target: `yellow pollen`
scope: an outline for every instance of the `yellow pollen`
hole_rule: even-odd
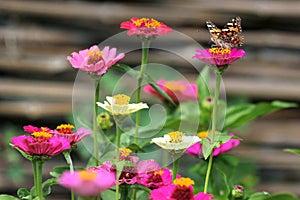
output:
[[[69,124],[62,124],[56,127],[58,128],[55,129],[71,129],[75,128],[73,125]]]
[[[134,21],[133,20],[133,24],[137,26],[138,27],[156,28],[160,26],[161,24],[160,22],[152,18],[151,19],[147,18],[142,18],[138,19]]]
[[[32,135],[36,138],[41,138],[39,137],[47,138],[51,138],[53,135],[51,133],[44,131],[40,131],[42,132],[34,132],[30,135]]]
[[[194,184],[194,181],[192,179],[188,178],[182,178],[184,177],[177,179],[174,180],[174,184],[177,185],[181,186],[182,187],[188,187]]]
[[[163,170],[159,170],[159,171],[154,172],[154,175],[162,175],[163,174]]]
[[[114,103],[120,105],[128,105],[130,100],[130,97],[126,95],[122,94],[118,94],[118,95],[113,96],[114,101],[115,99]]]
[[[123,147],[125,148],[119,148],[121,156],[126,157],[128,157],[132,151],[130,149]]]
[[[231,52],[231,50],[227,48],[210,48],[209,51],[210,53],[215,54],[222,54],[222,55],[226,54],[230,54]]]
[[[166,81],[165,83],[165,87],[172,91],[178,91],[183,92],[185,90],[185,86],[178,83],[179,82],[173,81]]]
[[[196,135],[200,138],[207,138],[208,136],[208,131],[201,131],[203,132],[200,132]]]
[[[97,173],[93,171],[89,171],[83,170],[81,171],[79,171],[79,178],[83,181],[93,181],[96,177]]]
[[[88,51],[88,56],[93,57],[101,57],[103,54],[103,52],[99,50],[92,50]]]
[[[179,143],[183,141],[182,137],[184,136],[184,133],[183,133],[179,131],[174,131],[176,132],[169,132],[168,134],[171,138],[172,139],[168,142],[175,143]]]

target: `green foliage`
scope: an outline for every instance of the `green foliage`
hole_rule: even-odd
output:
[[[255,104],[248,104],[234,105],[228,108],[226,114],[224,129],[228,130],[238,127],[242,126],[251,121],[266,114],[270,113],[274,111],[282,109],[289,108],[297,107],[297,104],[280,101],[273,101],[269,103],[267,102],[263,102]]]
[[[2,194],[4,195],[0,195],[0,200],[19,200],[19,199],[13,196],[9,195],[8,195]]]
[[[283,150],[286,152],[288,152],[293,153],[297,155],[300,155],[300,149],[290,149],[288,148]]]

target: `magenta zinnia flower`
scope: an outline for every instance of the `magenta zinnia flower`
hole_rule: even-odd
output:
[[[79,53],[75,52],[72,53],[72,56],[68,56],[67,59],[71,64],[74,68],[78,68],[80,70],[86,71],[93,74],[100,76],[107,72],[108,68],[110,67],[123,58],[125,56],[124,52],[117,55],[116,54],[117,49],[115,48],[110,49],[110,47],[109,46],[105,46],[103,50],[100,50],[98,46],[96,44],[88,49],[87,49],[79,51]]]
[[[193,83],[189,83],[188,81],[180,80],[176,81],[172,80],[167,80],[161,79],[156,82],[158,86],[170,96],[175,103],[197,100],[197,85]],[[144,88],[144,92],[151,94],[158,97],[163,101],[166,101],[165,97],[164,97],[160,94],[150,85],[146,85]]]
[[[58,180],[59,184],[74,191],[77,195],[82,196],[97,196],[97,195],[115,185],[115,175],[111,173],[104,170],[99,169],[97,170],[88,170],[76,171],[72,173],[66,170]]]
[[[218,67],[225,67],[227,66],[238,59],[239,59],[245,56],[246,54],[244,50],[239,50],[235,48],[231,49],[216,47],[218,48],[200,49],[199,49],[195,51],[199,53],[193,56],[193,58],[197,58],[202,61],[209,64],[214,65],[215,65]]]
[[[57,126],[56,130],[58,130],[55,132],[58,137],[62,137],[68,139],[70,142],[72,146],[79,142],[81,140],[85,137],[93,133],[92,132],[92,131],[85,128],[84,127],[80,128],[75,132],[73,132],[74,126],[70,124],[62,124],[58,126]]]
[[[21,150],[27,154],[31,156],[47,156],[51,157],[56,155],[60,153],[65,150],[70,149],[70,141],[64,138],[57,137],[47,131],[47,129],[43,129],[42,131],[38,132],[34,132],[33,131],[32,136],[27,136],[25,135],[13,137],[11,140],[12,143],[14,148],[17,148]]]
[[[167,186],[171,184],[172,184],[172,174],[170,169],[166,168],[162,169],[160,169],[155,171],[149,172],[145,174],[141,174],[139,175],[140,177],[138,181],[139,184],[143,185],[148,188],[153,189],[155,189],[163,186]]]
[[[214,148],[213,151],[213,156],[217,156],[224,153],[229,151],[233,148],[239,145],[240,144],[240,140],[236,139],[230,139],[226,142],[221,144],[220,145],[218,148]],[[198,142],[191,146],[186,150],[186,153],[192,155],[201,155],[202,153],[202,145]],[[205,132],[201,132],[197,135],[201,137],[202,133],[204,133]],[[234,136],[233,134],[229,134],[229,136]]]
[[[172,30],[171,28],[167,26],[163,23],[156,20],[152,18],[131,18],[131,20],[130,21],[126,21],[121,23],[120,28],[129,30],[128,31],[127,33],[130,37],[132,35],[136,35],[148,38],[149,37],[156,36],[160,36],[165,34],[169,34]]]
[[[167,199],[172,200],[212,200],[213,198],[212,194],[208,194],[202,195],[205,193],[199,193],[196,195],[194,195],[194,190],[192,186],[195,182],[189,178],[184,178],[182,177],[174,180],[174,184],[172,184],[168,186],[163,186],[157,189],[151,190],[149,198],[152,200],[163,200]]]

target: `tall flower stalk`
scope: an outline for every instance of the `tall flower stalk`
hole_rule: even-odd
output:
[[[163,23],[152,18],[136,18],[134,17],[129,20],[131,21],[126,21],[121,23],[120,28],[125,29],[127,29],[127,35],[131,36],[132,35],[136,35],[142,42],[142,57],[141,64],[140,75],[138,79],[137,93],[136,98],[136,102],[138,103],[140,102],[141,94],[141,89],[143,78],[147,63],[150,44],[152,39],[153,39],[158,36],[161,36],[165,34],[169,34],[172,30],[172,29]],[[136,114],[136,118],[135,143],[138,145],[139,130],[140,114],[138,111]]]
[[[212,122],[212,130],[211,128],[212,136],[212,141],[214,145],[215,139],[216,126],[217,116],[217,110],[219,95],[220,87],[220,83],[222,76],[222,74],[218,71],[216,69],[216,81],[214,97],[213,104]],[[213,149],[209,157],[209,159],[207,171],[205,179],[204,192],[205,193],[207,193],[208,185],[211,171],[212,167],[213,159]]]
[[[215,141],[216,139],[216,133],[217,111],[219,95],[220,85],[222,75],[231,63],[245,56],[246,54],[244,50],[239,50],[235,48],[232,49],[219,47],[213,47],[215,48],[201,49],[196,50],[197,54],[196,54],[192,57],[200,60],[213,66],[215,72],[216,78],[215,89],[213,101],[212,125],[212,126],[211,130],[212,134],[211,142],[213,146],[213,147],[209,156],[208,166],[205,181],[204,189],[204,193],[207,193],[210,175],[211,174],[213,159],[213,148],[217,141]]]
[[[94,146],[94,150],[95,162],[96,166],[100,165],[99,164],[99,159],[98,161],[99,156],[98,147],[98,130],[99,132],[97,120],[98,113],[98,109],[97,102],[99,101],[100,85],[100,80],[96,79],[94,81],[95,88],[94,95],[94,104],[93,117],[93,128]]]
[[[73,52],[72,55],[67,57],[68,60],[73,67],[83,71],[86,71],[91,77],[94,81],[94,96],[93,119],[93,129],[94,145],[93,143],[94,149],[94,156],[96,161],[96,165],[99,165],[98,156],[99,158],[98,147],[98,140],[97,135],[98,131],[97,118],[97,114],[98,114],[96,102],[100,101],[99,100],[100,82],[101,77],[107,72],[109,68],[123,58],[125,55],[124,53],[116,54],[117,49],[115,48],[110,49],[110,46],[105,46],[101,51],[98,46],[94,45],[88,49],[85,49],[78,52]]]
[[[40,200],[44,200],[42,188],[42,170],[44,161],[41,159],[35,159],[35,157],[32,161],[33,170],[34,182],[35,194],[38,198]]]
[[[145,39],[143,40],[142,41],[142,56],[140,74],[138,80],[137,93],[136,98],[136,102],[139,103],[141,98],[141,92],[143,79],[144,73],[146,69],[148,59],[149,49],[151,41],[152,40]],[[139,110],[136,114],[136,119],[135,136],[135,143],[138,144],[139,132],[140,114]]]

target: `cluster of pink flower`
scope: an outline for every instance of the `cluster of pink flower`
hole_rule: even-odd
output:
[[[179,174],[172,184],[172,173],[170,169],[166,168],[161,168],[155,160],[143,160],[139,162],[138,158],[130,155],[130,149],[122,148],[120,152],[120,161],[125,160],[130,162],[133,166],[124,166],[121,172],[118,180],[120,185],[125,184],[139,184],[151,189],[149,198],[156,200],[172,199],[191,200],[191,199],[198,200],[212,200],[212,195],[201,192],[195,195],[193,187],[194,181],[189,178],[180,177]],[[103,191],[115,185],[116,179],[116,166],[109,161],[108,161],[97,167],[91,167],[86,170],[76,171],[75,173],[65,172],[63,174],[58,180],[60,184],[75,191],[78,195],[85,196],[96,196]]]
[[[30,133],[30,135],[25,135],[13,137],[11,140],[13,147],[17,148],[30,156],[41,156],[46,158],[49,157],[49,158],[59,154],[66,150],[70,149],[78,142],[83,138],[93,133],[91,131],[85,128],[80,128],[75,132],[71,131],[74,127],[69,124],[62,124],[54,130],[47,127],[36,127],[32,125],[24,126],[24,131]]]

